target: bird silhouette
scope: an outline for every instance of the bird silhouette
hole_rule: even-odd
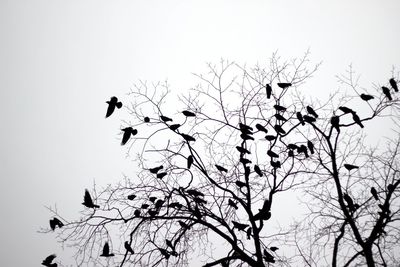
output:
[[[307,148],[306,146],[302,144],[302,145],[299,146],[297,150],[298,153],[303,153],[307,159],[309,157]]]
[[[154,217],[160,212],[156,209],[149,209],[148,212],[148,213],[152,219]]]
[[[134,212],[134,216],[137,217],[139,217],[141,215],[141,211],[138,209],[137,208]]]
[[[49,220],[49,222],[51,230],[53,230],[54,231],[56,227],[62,228],[64,225],[58,218],[54,217],[54,218]]]
[[[232,221],[232,224],[235,226],[232,228],[236,228],[240,231],[245,231],[246,228],[250,226],[248,224],[244,224],[234,221]]]
[[[180,126],[181,128],[181,124],[171,124],[173,125],[169,125],[169,127],[172,131],[176,131]]]
[[[353,113],[354,111],[351,109],[347,107],[343,106],[342,106],[338,108],[340,109],[338,110],[340,110],[345,114],[349,113]]]
[[[195,117],[196,115],[196,114],[190,111],[186,110],[181,112],[187,117]]]
[[[238,146],[236,146],[236,148],[240,153],[245,154],[251,154],[249,153],[251,152],[246,149],[242,147]]]
[[[348,207],[350,211],[354,211],[355,209],[354,203],[351,197],[346,193],[344,193],[343,196],[344,199],[347,203]]]
[[[395,190],[395,186],[393,184],[389,184],[388,186],[387,184],[387,188],[389,192],[393,192]]]
[[[270,163],[273,168],[280,168],[281,166],[281,162],[279,161],[274,161],[276,162],[272,161]]]
[[[253,134],[250,132],[254,130],[253,129],[252,127],[247,125],[243,123],[239,123],[239,127],[241,131],[248,134]]]
[[[275,246],[271,246],[269,249],[274,252],[278,250],[279,250],[279,248]]]
[[[268,133],[268,130],[262,125],[257,123],[255,126],[258,131],[261,131],[265,133]]]
[[[272,86],[271,88],[270,84],[266,84],[266,87],[265,85],[266,91],[267,99],[270,99],[272,92]]]
[[[268,150],[267,153],[267,155],[271,157],[272,158],[279,158],[279,155],[272,151],[273,150]]]
[[[190,229],[190,226],[184,222],[180,220],[178,222],[182,229],[186,230]]]
[[[173,121],[172,120],[172,119],[166,116],[161,115],[160,118],[163,122]]]
[[[362,100],[367,101],[374,99],[375,98],[371,95],[366,94],[362,93],[360,96]]]
[[[110,253],[110,250],[108,242],[104,242],[106,243],[104,244],[102,254],[100,256],[105,257],[109,257],[116,256],[112,253]]]
[[[254,165],[254,170],[257,174],[258,175],[261,177],[263,176],[263,173],[258,165]]]
[[[136,196],[135,194],[131,194],[127,196],[128,200],[133,200],[137,197]]]
[[[122,102],[118,101],[118,98],[114,96],[108,101],[105,102],[109,105],[108,106],[105,118],[106,117],[107,118],[112,115],[116,107],[119,109],[122,107]]]
[[[157,174],[162,168],[163,170],[163,165],[158,166],[153,168],[150,168],[149,171],[153,174]]]
[[[357,112],[353,112],[352,115],[352,117],[355,123],[357,124],[362,128],[364,128],[364,126],[361,121],[361,120],[357,114],[355,113]]]
[[[159,173],[155,176],[160,179],[161,179],[167,175],[167,172],[160,172],[162,173]]]
[[[192,196],[197,197],[204,197],[205,195],[201,192],[194,189],[189,189],[185,191],[187,192],[187,193]]]
[[[355,165],[349,164],[344,164],[344,167],[349,171],[353,170],[354,169],[358,169],[359,167]]]
[[[286,107],[281,106],[277,104],[276,103],[273,107],[279,112],[281,112],[286,111]]]
[[[82,204],[87,207],[90,208],[100,208],[100,206],[94,204],[90,194],[88,190],[86,189],[85,188],[84,202]]]
[[[149,123],[150,122],[150,118],[146,116],[145,118],[144,116],[144,121],[145,123]]]
[[[240,188],[247,186],[246,185],[246,183],[239,180],[238,180],[234,183]]]
[[[293,150],[297,149],[299,147],[295,144],[291,143],[287,145],[287,148]]]
[[[307,142],[307,146],[310,151],[311,154],[314,154],[314,147],[313,143],[309,140]]]
[[[307,106],[306,109],[309,114],[316,118],[318,118],[318,115],[315,111],[311,106]]]
[[[272,135],[266,135],[265,138],[267,141],[272,141],[276,139],[276,136]]]
[[[388,88],[384,86],[382,86],[382,90],[385,96],[391,101],[393,100],[391,95],[390,92],[389,88]]]
[[[252,231],[252,227],[249,227],[246,232],[247,238],[249,240],[250,240]]]
[[[216,167],[218,171],[223,172],[227,172],[229,171],[225,168],[219,165],[215,164],[215,168]]]
[[[289,158],[290,157],[294,157],[294,153],[293,150],[289,150],[288,153]]]
[[[187,159],[187,169],[190,169],[194,161],[194,160],[192,155],[189,155]]]
[[[48,256],[42,261],[42,265],[49,267],[56,267],[58,266],[57,263],[52,263],[52,262],[56,257],[56,255],[54,254],[52,254]]]
[[[311,124],[312,123],[316,122],[316,118],[308,115],[304,115],[303,117],[304,121]]]
[[[150,200],[153,204],[157,199],[157,197],[151,196],[150,198],[149,196],[149,202]]]
[[[389,81],[389,82],[391,86],[394,90],[395,92],[399,92],[398,86],[397,83],[394,78],[391,78]]]
[[[150,205],[145,203],[141,205],[141,209],[147,209],[149,206]]]
[[[286,134],[286,130],[285,132],[282,127],[279,125],[275,125],[274,127],[275,131],[279,134]]]
[[[156,209],[158,210],[162,207],[165,202],[164,200],[160,199],[159,199],[154,203],[156,204],[154,204]]]
[[[338,116],[333,116],[331,119],[331,123],[334,128],[336,129],[338,133],[340,132],[339,123],[340,121],[340,117]]]
[[[181,133],[181,136],[188,142],[194,141],[193,142],[197,140],[193,137],[189,135]]]
[[[240,136],[243,140],[247,141],[248,140],[253,140],[255,139],[251,136],[247,134],[242,133]]]
[[[283,89],[287,88],[293,85],[290,83],[277,83],[278,87],[282,88]]]
[[[246,164],[250,164],[252,161],[246,158],[242,157],[241,156],[239,161],[243,164],[246,165]]]
[[[274,256],[269,253],[268,252],[265,248],[264,251],[264,257],[263,257],[265,261],[271,263],[275,263],[275,261]]]
[[[375,200],[379,201],[379,199],[377,191],[374,187],[371,187],[370,191]]]
[[[134,252],[128,241],[125,241],[124,243],[124,247],[129,253],[134,254]]]
[[[300,123],[304,126],[305,124],[304,119],[301,113],[302,112],[298,112],[297,111],[296,116]]]
[[[238,208],[237,204],[232,200],[230,199],[228,199],[228,205],[232,207],[237,210]]]
[[[280,121],[284,121],[284,122],[288,120],[280,114],[278,113],[274,115],[277,120]]]
[[[137,129],[133,129],[132,127],[127,127],[123,129],[121,129],[124,133],[123,132],[123,137],[121,143],[121,145],[125,145],[129,140],[131,136],[135,136],[138,132]]]
[[[270,207],[268,199],[265,199],[263,205],[263,206],[255,216],[254,214],[254,220],[266,220],[270,219],[271,215],[270,211]]]
[[[169,204],[168,207],[176,209],[179,209],[180,210],[183,206],[181,203],[177,202],[173,202]]]

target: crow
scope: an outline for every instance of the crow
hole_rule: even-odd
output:
[[[162,168],[163,170],[163,165],[160,165],[160,166],[152,168],[149,169],[149,171],[153,174],[157,174],[159,170],[160,171]]]
[[[278,250],[279,250],[279,248],[274,246],[271,246],[269,249],[274,252]]]
[[[228,205],[232,207],[237,210],[238,208],[237,204],[232,200],[230,199],[228,199]]]
[[[105,102],[109,105],[108,106],[105,118],[106,117],[107,118],[112,115],[116,107],[119,109],[122,107],[122,102],[118,101],[118,98],[114,96],[108,101]]]
[[[312,107],[308,106],[307,105],[306,109],[309,114],[316,118],[318,118],[318,115]]]
[[[264,257],[263,257],[265,261],[271,263],[275,263],[274,256],[269,253],[268,252],[265,248],[264,250]]]
[[[395,92],[399,92],[399,90],[397,84],[397,83],[394,78],[391,78],[389,81],[389,82],[391,86],[394,90]]]
[[[305,115],[303,117],[304,121],[311,124],[312,123],[316,122],[316,118],[311,116]]]
[[[360,96],[362,100],[367,101],[374,99],[375,98],[371,95],[365,94],[362,93]]]
[[[150,205],[145,203],[141,205],[141,209],[147,209],[149,206]]]
[[[134,212],[134,216],[137,217],[139,217],[141,213],[142,212],[138,209],[137,208]]]
[[[276,136],[272,135],[266,135],[265,138],[267,141],[272,141],[276,139]]]
[[[197,197],[204,197],[205,195],[201,192],[198,191],[194,189],[190,189],[186,190],[187,193],[192,196]]]
[[[216,167],[218,171],[223,172],[227,172],[229,171],[225,168],[219,165],[215,164],[215,168]]]
[[[135,194],[131,194],[127,196],[128,200],[133,200],[137,197],[136,196]]]
[[[278,86],[283,89],[287,88],[293,85],[290,83],[277,83]]]
[[[121,143],[121,145],[125,145],[129,140],[131,136],[135,136],[138,132],[137,129],[133,129],[132,127],[127,127],[123,129],[121,129],[124,133],[123,132],[123,137]]]
[[[285,132],[282,127],[279,125],[275,125],[274,127],[275,131],[279,134],[286,134],[286,130]]]
[[[310,151],[311,154],[314,154],[314,147],[313,143],[309,140],[307,142],[307,146]]]
[[[268,130],[262,125],[257,123],[255,126],[257,130],[267,133],[268,133]]]
[[[387,184],[387,188],[389,192],[393,192],[395,190],[395,186],[393,184],[389,184],[388,186]]]
[[[250,151],[249,151],[246,149],[242,147],[238,146],[236,146],[236,148],[240,153],[245,154],[251,154]]]
[[[296,115],[297,118],[304,127],[305,124],[304,119],[301,113],[302,112],[297,112]]]
[[[268,150],[267,153],[267,155],[271,157],[272,158],[279,158],[279,155],[272,151],[273,150]]]
[[[168,205],[170,208],[178,209],[180,210],[183,206],[181,203],[177,202],[173,202]]]
[[[344,200],[347,202],[349,210],[352,211],[356,210],[355,209],[355,206],[353,201],[351,197],[346,193],[344,193],[343,196]]]
[[[145,118],[144,116],[144,121],[145,123],[149,123],[150,122],[150,118],[146,116]]]
[[[382,86],[382,90],[385,96],[391,101],[392,101],[392,96],[391,96],[389,88],[388,88],[384,86]]]
[[[244,187],[245,185],[246,187],[246,183],[239,180],[234,183],[240,188]]]
[[[90,194],[88,190],[86,189],[85,188],[84,202],[82,204],[87,207],[90,208],[100,208],[100,206],[94,204]]]
[[[261,177],[263,176],[263,173],[258,165],[254,165],[254,170],[257,174],[258,175]]]
[[[134,254],[134,252],[128,241],[125,241],[124,244],[125,249],[129,252],[129,253]]]
[[[275,161],[271,161],[270,163],[273,168],[280,168],[281,166],[281,162],[279,161],[273,162]]]
[[[354,169],[358,169],[359,167],[355,165],[348,164],[344,164],[344,167],[349,171],[353,170]]]
[[[249,132],[253,131],[253,128],[252,127],[242,123],[239,123],[239,127],[242,132]],[[251,132],[250,134],[252,134]]]
[[[54,218],[49,220],[50,228],[54,231],[57,226],[60,228],[62,228],[64,225],[58,218],[54,217]]]
[[[351,109],[347,107],[343,106],[342,106],[338,108],[340,109],[338,110],[340,110],[345,114],[349,113],[353,113],[354,111]]]
[[[248,140],[255,140],[253,137],[247,134],[242,133],[240,136],[243,140],[247,141]]]
[[[193,137],[189,135],[185,134],[182,133],[181,136],[188,142],[193,141],[193,142],[197,140]]]
[[[266,84],[266,87],[265,85],[266,91],[267,99],[270,99],[272,92],[272,86],[271,88],[270,84]]]
[[[248,224],[244,224],[234,221],[232,221],[232,224],[235,226],[232,228],[236,228],[240,231],[245,231],[246,228],[250,226]]]
[[[187,169],[190,169],[194,161],[194,160],[192,155],[189,155],[187,159]]]
[[[249,227],[246,232],[247,238],[249,241],[251,236],[252,231],[252,227]]]
[[[278,113],[274,115],[277,120],[280,121],[287,121],[287,119]]]
[[[154,203],[156,204],[154,204],[156,209],[159,210],[165,202],[164,200],[160,199],[159,199]]]
[[[337,131],[339,134],[340,130],[339,126],[340,118],[339,116],[338,116],[333,116],[331,119],[332,128],[333,126]]]
[[[169,125],[169,127],[172,131],[176,131],[180,126],[181,128],[181,124],[171,124],[173,125]]]
[[[268,199],[265,199],[264,202],[262,209],[259,209],[259,212],[255,215],[254,216],[254,220],[266,220],[270,219],[271,216],[269,203]]]
[[[375,199],[375,200],[379,201],[379,199],[377,191],[374,187],[371,187],[370,191],[372,195]]]
[[[109,245],[108,242],[105,242],[102,253],[100,256],[105,257],[109,257],[116,256],[112,253],[110,253]]]
[[[160,172],[162,173],[159,173],[155,176],[160,179],[161,179],[167,175],[167,172]]]
[[[157,197],[151,196],[153,197],[149,197],[149,202],[150,200],[153,204],[157,199]]]
[[[282,110],[282,112],[286,111],[286,108],[282,106],[276,104],[275,106],[274,104],[274,108],[279,112],[281,112]]]
[[[298,153],[304,153],[305,157],[307,158],[309,157],[307,148],[306,146],[302,144],[297,150]]]
[[[160,118],[163,122],[173,121],[172,120],[172,119],[166,116],[161,115]]]
[[[57,263],[52,263],[52,262],[56,257],[56,255],[54,254],[52,254],[48,256],[42,261],[42,265],[49,267],[57,267]]]
[[[364,128],[364,126],[361,121],[361,120],[357,114],[355,113],[357,112],[353,112],[352,115],[354,122],[360,126],[362,128]]]
[[[195,117],[196,115],[196,114],[190,111],[188,111],[186,110],[181,112],[187,117]]]
[[[299,147],[295,144],[289,144],[288,143],[287,148],[293,150],[298,148]]]
[[[156,215],[160,212],[158,210],[150,209],[149,208],[148,213],[150,216],[151,217],[157,216]]]
[[[186,230],[190,229],[190,226],[184,222],[180,220],[178,222],[182,229]]]
[[[243,164],[246,165],[246,164],[250,164],[251,162],[252,161],[246,158],[241,157],[239,161]]]

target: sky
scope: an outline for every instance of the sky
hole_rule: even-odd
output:
[[[136,164],[124,156],[126,151],[119,145],[119,128],[122,122],[116,117],[104,120],[107,99],[114,94],[124,99],[131,86],[140,79],[149,81],[168,80],[172,87],[183,92],[197,81],[192,74],[204,72],[207,62],[218,62],[222,58],[248,64],[265,63],[275,50],[284,58],[299,57],[309,48],[313,62],[324,62],[315,76],[307,85],[307,91],[317,96],[338,88],[335,75],[343,73],[351,63],[367,87],[373,82],[383,83],[388,79],[393,66],[400,64],[399,1],[384,1],[356,0],[352,1],[298,0],[278,1],[244,0],[162,1],[48,0],[0,0],[0,90],[1,104],[0,158],[1,218],[0,223],[1,249],[0,266],[37,266],[46,255],[59,250],[53,235],[38,234],[39,227],[47,227],[50,214],[45,206],[55,206],[69,219],[75,218],[82,205],[83,188],[92,188],[94,182],[101,186],[120,180],[123,174],[134,172]]]

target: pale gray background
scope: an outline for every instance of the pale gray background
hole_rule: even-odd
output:
[[[351,62],[368,86],[372,82],[384,83],[392,68],[400,63],[400,1],[347,1],[256,1],[215,1],[164,1],[42,0],[0,0],[0,85],[1,93],[0,170],[1,174],[0,266],[38,266],[43,258],[51,253],[60,251],[52,235],[40,235],[36,233],[40,226],[47,226],[49,214],[44,206],[56,204],[69,220],[76,217],[81,205],[83,189],[92,186],[94,181],[100,186],[120,179],[123,173],[133,173],[135,165],[125,158],[125,151],[120,147],[117,135],[120,124],[118,115],[105,120],[105,101],[112,95],[123,96],[137,79],[158,80],[168,79],[174,88],[183,90],[196,82],[190,73],[204,71],[206,61],[218,62],[221,57],[249,64],[264,62],[276,49],[285,57],[299,56],[310,47],[314,61],[324,60],[323,64],[315,78],[308,83],[309,90],[317,95],[338,88],[334,74],[343,73]]]

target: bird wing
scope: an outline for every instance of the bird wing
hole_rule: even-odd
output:
[[[114,112],[115,108],[115,105],[114,104],[110,102],[109,104],[108,102],[108,106],[106,114],[106,118],[110,116]]]

